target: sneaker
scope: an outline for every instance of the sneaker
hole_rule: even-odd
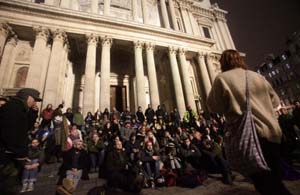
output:
[[[30,182],[28,186],[27,192],[33,191],[34,189],[34,183],[32,182]]]
[[[28,183],[23,183],[22,188],[20,191],[20,193],[23,193],[27,191]]]

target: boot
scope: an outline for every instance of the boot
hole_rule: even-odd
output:
[[[223,176],[223,183],[229,185],[233,185],[233,180],[231,175],[230,172],[227,172],[222,174]]]
[[[27,183],[23,183],[22,188],[20,191],[20,193],[23,193],[27,191],[28,183],[26,182]]]
[[[27,192],[30,192],[34,190],[34,183],[32,182],[30,182],[28,186]]]

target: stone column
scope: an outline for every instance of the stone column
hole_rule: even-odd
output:
[[[188,14],[188,10],[186,6],[182,5],[180,5],[180,10],[182,17],[186,33],[190,34],[194,34],[193,33],[191,25]]]
[[[45,49],[44,56],[43,58],[45,58],[44,63],[44,64],[41,74],[40,79],[41,77],[41,82],[39,84],[39,90],[41,94],[42,97],[44,94],[44,90],[47,77],[47,73],[49,65],[50,58],[51,52],[51,45],[47,45]],[[27,78],[28,80],[28,77]]]
[[[35,27],[32,29],[36,32],[36,37],[32,55],[29,69],[26,81],[26,87],[33,88],[39,90],[40,86],[40,84],[42,81],[42,74],[46,68],[46,63],[44,62],[48,59],[45,58],[47,44],[49,37],[49,30],[45,28],[41,27]]]
[[[230,49],[231,47],[229,40],[230,39],[226,36],[227,34],[224,28],[222,19],[217,18],[217,25],[221,33],[220,33],[222,37],[225,44],[225,49]]]
[[[205,96],[206,96],[205,99],[206,99],[211,89],[211,84],[207,69],[205,61],[205,56],[203,52],[198,52],[198,63],[200,71],[200,77],[203,84]]]
[[[137,0],[132,0],[132,11],[133,21],[137,22],[138,20],[138,7]]]
[[[175,10],[174,3],[173,1],[175,0],[169,0],[169,5],[170,9],[171,19],[174,30],[178,31],[179,29],[177,23],[176,15]]]
[[[225,50],[226,47],[225,46],[222,38],[221,33],[218,27],[216,19],[213,24],[213,27],[211,28],[214,28],[216,32],[219,45],[220,45],[220,49],[223,50]]]
[[[102,41],[102,45],[101,62],[100,82],[100,110],[102,111],[106,108],[110,109],[110,60],[111,56],[110,55],[110,51],[112,43],[112,39],[108,37],[103,37],[101,41]]]
[[[160,5],[163,19],[164,27],[169,29],[170,27],[169,19],[168,17],[168,13],[165,0],[160,0]]]
[[[55,107],[59,105],[60,103],[57,97],[59,88],[58,83],[60,75],[59,73],[61,61],[62,61],[63,55],[64,44],[67,37],[66,33],[63,31],[57,29],[57,30],[53,32],[53,41],[48,70],[47,74],[47,78],[45,86],[43,101],[43,105],[51,104]]]
[[[64,8],[70,8],[70,0],[63,0],[60,2],[60,6]]]
[[[196,111],[196,107],[193,90],[191,84],[190,76],[189,74],[187,60],[186,62],[185,50],[182,48],[180,48],[179,51],[179,55],[181,71],[182,75],[183,83],[183,87],[185,95],[187,101],[186,102],[192,109]]]
[[[141,106],[144,110],[146,107],[146,100],[145,87],[145,83],[144,79],[145,79],[144,75],[143,64],[142,49],[143,51],[143,43],[139,41],[135,41],[134,43],[135,59],[135,67],[136,81],[136,85],[137,103],[136,107]]]
[[[206,55],[207,67],[211,82],[212,84],[217,74],[214,68],[213,62],[212,61],[213,55],[209,53],[207,54]]]
[[[99,6],[98,3],[99,5],[99,0],[91,0],[91,12],[97,14],[98,14],[99,10]]]
[[[101,85],[100,80],[100,72],[97,72],[95,78],[95,111],[100,108],[100,89]]]
[[[11,78],[11,73],[13,68],[13,64],[12,63],[14,60],[15,55],[16,51],[15,50],[17,43],[17,36],[13,36],[15,37],[10,38],[6,44],[4,50],[1,62],[0,69],[0,88],[4,88],[8,86],[9,80],[10,76]]]
[[[103,12],[105,16],[109,16],[110,12],[110,0],[104,0],[104,12]]]
[[[235,45],[232,38],[231,34],[229,30],[226,22],[223,22],[223,25],[229,39],[231,46],[232,49],[235,49]]]
[[[185,104],[183,91],[181,83],[180,75],[178,67],[178,65],[176,57],[176,48],[172,47],[169,47],[169,55],[171,68],[173,83],[175,91],[175,95],[177,106],[179,112],[181,117],[183,117],[183,115],[186,109],[185,108]]]
[[[156,71],[154,57],[154,45],[151,43],[146,43],[146,47],[147,65],[148,74],[150,93],[150,97],[151,103],[153,108],[155,108],[159,105],[160,105],[159,93],[158,89]],[[144,107],[143,109],[145,109]]]
[[[66,83],[65,82],[66,79],[65,79],[67,72],[66,73],[68,62],[69,44],[67,40],[66,40],[65,44],[63,48],[63,53],[59,71],[60,76],[58,81],[59,87],[58,91],[57,98],[59,102],[63,102],[65,100],[64,93],[64,87]]]
[[[10,31],[11,31],[11,27],[6,23],[2,22],[0,22],[0,62],[1,60],[1,59],[5,45],[5,43]]]
[[[83,99],[83,114],[86,115],[89,111],[93,113],[94,112],[95,96],[94,92],[95,88],[95,84],[96,58],[96,51],[98,40],[98,36],[97,36],[93,34],[87,36],[88,42],[87,55],[86,59],[85,74],[84,90]]]
[[[149,24],[149,18],[148,20],[149,13],[147,5],[147,0],[142,0],[142,4],[143,18],[144,24]]]
[[[217,35],[216,29],[213,27],[211,27],[211,29],[212,35],[216,43],[215,46],[216,49],[221,50],[220,41],[218,36]]]

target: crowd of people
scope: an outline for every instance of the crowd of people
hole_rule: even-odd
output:
[[[178,185],[200,185],[207,173],[221,173],[224,184],[232,184],[232,174],[223,149],[223,141],[225,122],[224,117],[214,114],[205,117],[203,113],[198,114],[188,106],[182,118],[176,108],[170,112],[165,111],[164,106],[158,106],[155,111],[149,104],[144,113],[141,107],[134,113],[127,108],[124,112],[120,112],[114,107],[111,112],[106,108],[102,113],[98,110],[94,113],[89,112],[84,117],[79,106],[74,112],[70,107],[63,113],[63,104],[54,109],[50,103],[41,112],[39,120],[35,122],[28,134],[30,142],[28,149],[28,157],[30,161],[25,163],[22,172],[22,188],[20,192],[33,191],[38,172],[44,162],[49,163],[63,162],[58,172],[59,176],[58,189],[62,193],[69,190],[69,194],[75,190],[80,179],[89,179],[89,173],[97,172],[101,178],[107,178],[108,186],[115,189],[117,188],[128,191],[138,192],[144,187],[169,186]],[[288,160],[288,155],[296,146],[299,138],[296,131],[300,118],[300,105],[297,101],[292,113],[287,112],[285,108],[281,109],[279,120],[284,133],[285,145],[283,155]],[[64,189],[64,183],[72,183],[72,189]],[[195,183],[194,178],[199,178]]]
[[[107,107],[104,111],[89,112],[84,116],[80,107],[75,109],[69,108],[65,109],[63,103],[56,108],[49,104],[39,112],[36,102],[42,101],[38,91],[29,88],[21,89],[16,95],[8,100],[1,98],[0,105],[0,190],[5,194],[15,194],[16,181],[20,178],[22,185],[20,192],[33,191],[38,173],[42,168],[44,163],[61,163],[58,173],[57,194],[72,194],[81,180],[89,179],[89,174],[98,173],[99,178],[105,178],[109,188],[138,193],[144,188],[154,188],[162,186],[173,186],[194,187],[200,185],[209,173],[221,174],[223,183],[231,185],[234,178],[224,150],[224,138],[230,129],[228,121],[234,124],[235,118],[239,119],[243,103],[244,89],[239,86],[227,87],[241,82],[230,80],[242,78],[246,71],[238,52],[231,50],[223,52],[221,59],[222,70],[224,74],[216,78],[208,99],[208,109],[213,113],[198,113],[187,105],[185,114],[181,117],[176,108],[168,112],[163,104],[154,110],[151,105],[144,111],[142,107],[138,107],[137,111],[130,111],[128,107],[121,113],[115,107],[110,111]],[[279,98],[267,82],[255,73],[251,72],[250,75],[266,87],[256,94],[254,89],[261,85],[250,85],[254,120],[256,124],[260,143],[267,162],[271,170],[260,172],[250,177],[254,183],[256,190],[262,194],[290,194],[283,185],[278,173],[279,158],[284,160],[287,164],[292,163],[291,154],[299,145],[300,111],[300,102],[298,101],[288,110],[284,107],[277,111],[278,121],[273,117],[275,113],[273,109],[279,105]],[[231,73],[235,75],[242,75],[238,77],[230,76]],[[259,106],[261,102],[266,108]],[[264,97],[259,97],[265,93]]]

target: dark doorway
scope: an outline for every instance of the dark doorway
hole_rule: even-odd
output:
[[[110,89],[110,95],[111,93],[110,100],[110,109],[111,111],[113,107],[116,107],[117,110],[121,112],[123,112],[126,108],[127,104],[126,106],[126,87],[124,86],[111,86]]]

